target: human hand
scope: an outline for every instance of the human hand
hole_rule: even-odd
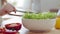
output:
[[[0,11],[0,16],[7,14],[9,14],[11,12],[15,12],[16,14],[16,10],[15,7],[8,3],[7,4],[3,6],[3,7]]]

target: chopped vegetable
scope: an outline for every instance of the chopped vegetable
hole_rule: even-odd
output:
[[[49,12],[45,12],[47,13],[37,13],[39,14],[33,13],[25,13],[23,17],[23,18],[28,19],[51,19],[55,18],[57,14],[55,13]]]

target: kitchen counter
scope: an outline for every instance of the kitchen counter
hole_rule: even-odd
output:
[[[34,32],[30,31],[23,26],[22,26],[21,30],[18,32],[21,34],[60,34],[60,30],[54,29],[52,31],[46,32]],[[22,23],[22,17],[13,17],[15,18],[11,18],[7,20],[3,21],[3,27],[5,24],[12,23],[16,23],[17,22]]]

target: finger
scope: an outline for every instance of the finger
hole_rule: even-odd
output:
[[[12,5],[10,6],[13,8],[13,12],[17,13],[16,12],[16,8]]]
[[[16,10],[15,7],[12,8],[15,10],[13,10],[16,14]]]
[[[13,5],[9,4],[13,9],[13,10],[16,14],[16,9]]]
[[[16,13],[16,11],[15,7],[10,4],[7,4],[5,8],[7,11],[14,12]]]
[[[10,7],[6,7],[5,10],[9,12],[12,12],[13,11],[12,7],[8,6]]]
[[[13,12],[17,13],[16,12],[16,11],[15,7],[14,7],[10,5],[11,6],[7,7],[7,10]]]

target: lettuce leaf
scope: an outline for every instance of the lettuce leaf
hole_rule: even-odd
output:
[[[46,13],[41,13],[35,14],[37,13],[30,13],[28,12],[24,14],[23,18],[28,19],[52,19],[56,17],[57,13],[48,12]]]

